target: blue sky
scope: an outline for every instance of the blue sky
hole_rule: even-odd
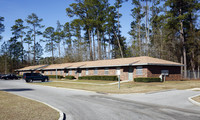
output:
[[[43,18],[43,22],[41,24],[45,25],[45,28],[50,26],[55,27],[56,27],[56,23],[58,19],[62,25],[63,24],[72,20],[72,18],[69,18],[66,14],[65,10],[70,4],[74,2],[74,0],[0,0],[0,16],[4,17],[5,19],[4,23],[5,27],[5,32],[2,33],[3,39],[0,43],[0,46],[4,40],[5,41],[9,40],[12,35],[10,30],[13,25],[15,20],[20,18],[24,20],[32,13],[36,13],[39,18]],[[128,42],[130,39],[130,35],[129,37],[128,32],[130,29],[130,24],[132,20],[131,13],[131,9],[133,6],[132,7],[131,2],[130,0],[127,2],[125,2],[119,12],[123,15],[120,19],[122,35],[126,37]],[[111,4],[112,4],[114,0],[110,0]]]

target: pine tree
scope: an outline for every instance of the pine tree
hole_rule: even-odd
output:
[[[75,54],[73,55],[77,56],[74,58],[78,61],[82,61],[83,59],[83,55],[82,57],[83,53],[82,48],[83,41],[82,43],[81,32],[81,26],[82,24],[80,19],[75,19],[71,22],[70,26],[71,26],[72,35],[76,38],[73,40],[74,45],[73,43],[75,50],[74,48],[75,52],[74,52]]]
[[[40,24],[40,23],[44,20],[40,18],[34,13],[33,13],[27,17],[26,22],[32,26],[29,26],[29,29],[31,30],[28,30],[33,32],[31,36],[32,38],[33,36],[33,64],[35,65],[36,56],[35,49],[35,45],[37,41],[36,40],[36,36],[41,35],[42,35],[42,32],[39,30],[45,26]]]
[[[36,60],[37,64],[40,64],[39,61],[41,57],[43,54],[43,49],[41,45],[37,42],[35,46],[35,48],[36,52],[35,50],[36,56]]]
[[[169,7],[170,9],[166,14],[166,16],[168,19],[166,26],[171,29],[177,30],[174,32],[178,33],[180,41],[181,51],[182,52],[181,57],[182,62],[184,65],[184,76],[186,79],[187,75],[188,62],[187,53],[188,52],[187,49],[188,48],[187,43],[188,41],[186,35],[187,37],[188,32],[186,31],[189,29],[187,25],[188,21],[189,18],[190,20],[191,11],[195,11],[199,9],[199,4],[197,0],[190,0],[192,1],[184,0],[167,0],[165,4],[165,5]],[[192,26],[189,25],[191,29],[192,29]]]
[[[27,27],[23,25],[24,21],[22,19],[18,19],[16,20],[15,21],[15,26],[14,24],[11,28],[11,31],[13,31],[12,34],[18,39],[19,38],[21,42],[21,49],[22,47],[21,55],[21,60],[23,65],[24,59],[24,50],[23,41],[25,34],[24,30],[27,28]]]
[[[4,21],[4,17],[1,17],[0,15],[0,42],[2,38],[1,33],[4,32],[5,28],[4,24],[2,22]]]
[[[64,41],[64,46],[66,43],[67,47],[65,49],[65,45],[64,47],[65,55],[65,57],[69,57],[67,58],[71,57],[72,54],[73,56],[72,51],[72,38],[71,27],[69,22],[66,22],[63,27],[63,29]]]
[[[43,33],[43,37],[46,39],[42,41],[46,42],[46,46],[45,47],[47,52],[51,52],[52,54],[52,59],[51,63],[54,64],[54,52],[56,49],[56,42],[55,35],[55,31],[53,27],[47,27]]]
[[[62,26],[58,20],[57,23],[57,27],[55,32],[55,36],[56,42],[58,46],[59,59],[61,56],[61,46],[60,45],[62,37],[62,31],[61,33],[62,29]]]
[[[133,3],[134,7],[131,11],[132,11],[131,17],[132,16],[134,20],[133,21],[131,24],[131,28],[134,29],[130,31],[129,34],[132,35],[133,39],[132,43],[133,44],[133,48],[137,48],[133,51],[136,52],[136,55],[140,54],[139,55],[140,57],[143,53],[142,52],[142,38],[141,40],[142,32],[142,27],[143,27],[141,23],[142,23],[142,19],[145,15],[146,14],[142,11],[142,7],[141,2],[140,0],[132,0],[132,5]],[[135,46],[134,44],[136,43],[137,45]],[[135,41],[134,39],[135,37],[136,39]],[[137,33],[134,33],[135,32]]]
[[[28,62],[30,65],[31,61],[30,55],[31,53],[31,45],[33,41],[32,37],[31,36],[32,31],[31,33],[31,31],[27,31],[26,36],[24,39],[24,42],[28,44],[28,50],[26,52],[28,55]]]

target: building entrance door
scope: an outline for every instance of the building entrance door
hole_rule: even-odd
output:
[[[128,76],[128,80],[132,81],[133,79],[133,67],[129,67]]]

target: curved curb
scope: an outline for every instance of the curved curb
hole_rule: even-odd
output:
[[[23,97],[31,100],[36,101],[45,105],[46,105],[51,108],[57,111],[57,113],[58,111],[60,116],[58,120],[66,120],[66,118],[65,113],[64,113],[60,110],[59,109],[52,106],[44,102],[34,99],[22,96],[19,97]]]
[[[200,96],[200,94],[197,95],[189,97],[188,98],[189,101],[194,104],[200,106],[200,103],[192,99],[193,98],[199,96]]]

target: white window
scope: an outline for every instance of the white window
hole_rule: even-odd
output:
[[[51,70],[51,74],[52,76],[52,72]]]
[[[89,75],[89,72],[87,68],[86,71],[86,75]]]
[[[60,71],[60,75],[64,74],[63,73],[63,71]]]
[[[143,75],[143,67],[142,66],[138,66],[137,68],[136,66],[136,75]]]
[[[104,73],[106,75],[110,74],[109,73],[109,69],[107,68],[105,68]]]
[[[94,70],[94,75],[98,75],[98,69],[96,67]]]
[[[161,74],[164,75],[169,75],[169,70],[161,70]]]
[[[72,70],[70,68],[69,73],[69,75],[72,75]]]
[[[80,69],[79,68],[78,75],[81,76],[81,74],[82,70]]]
[[[66,70],[66,76],[68,76],[68,70]]]
[[[116,70],[116,75],[120,75],[120,69],[119,66]]]
[[[48,71],[46,71],[47,76],[48,75]]]

